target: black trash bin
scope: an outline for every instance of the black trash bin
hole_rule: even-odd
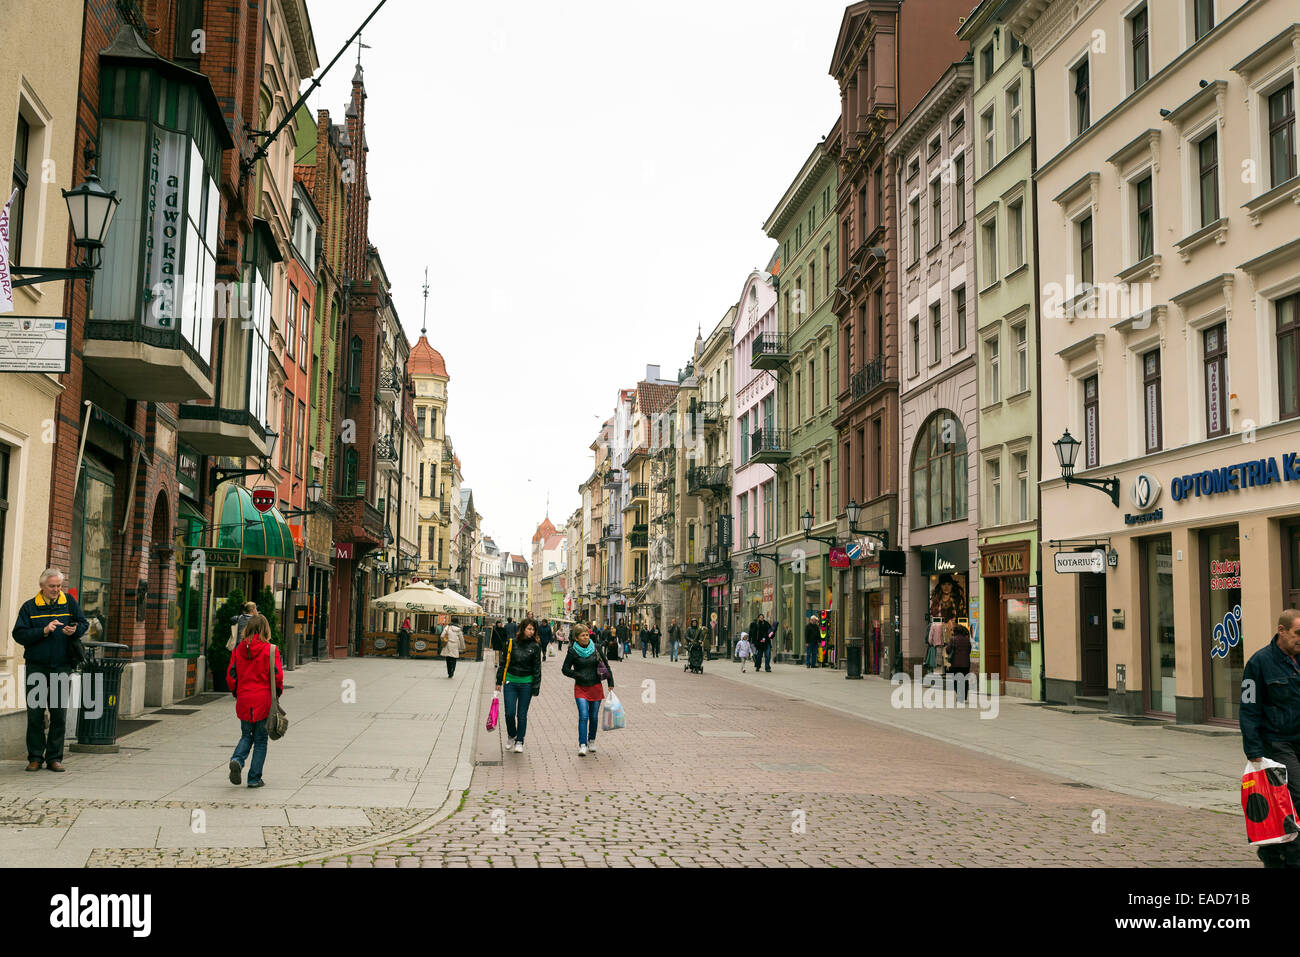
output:
[[[122,674],[129,659],[125,654],[128,646],[124,644],[87,641],[82,641],[89,655],[76,678],[82,685],[76,720],[76,742],[69,747],[73,752],[117,753],[119,748],[116,741]]]
[[[846,679],[862,679],[864,639],[860,637],[849,637],[845,639],[847,644],[846,655]]]

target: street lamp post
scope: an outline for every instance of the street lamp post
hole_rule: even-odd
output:
[[[890,538],[888,530],[873,530],[859,528],[857,524],[862,508],[855,500],[851,500],[846,507],[846,513],[849,523],[850,534],[872,536],[880,539],[884,549],[888,549]]]

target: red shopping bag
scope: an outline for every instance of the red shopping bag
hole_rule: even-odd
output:
[[[1242,777],[1242,804],[1245,817],[1248,839],[1251,845],[1266,845],[1293,841],[1300,832],[1292,800],[1287,784],[1287,768],[1282,764],[1263,758],[1258,763],[1248,762]]]
[[[499,719],[499,698],[495,692],[490,707],[486,725],[486,730],[491,731],[495,730]]]

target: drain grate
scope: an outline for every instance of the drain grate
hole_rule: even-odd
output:
[[[174,716],[183,715],[190,715],[198,712],[201,709],[193,708],[161,708],[151,713],[153,714]]]
[[[117,736],[120,737],[133,733],[154,724],[161,723],[159,720],[135,719],[119,719],[117,723]]]

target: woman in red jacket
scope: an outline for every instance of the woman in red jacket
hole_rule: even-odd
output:
[[[229,765],[231,784],[240,784],[243,765],[252,750],[252,762],[249,771],[248,788],[263,787],[262,773],[267,747],[268,734],[265,720],[270,713],[271,697],[270,678],[273,654],[277,649],[265,639],[269,634],[269,625],[265,617],[256,614],[245,625],[242,639],[233,651],[227,676],[228,686],[236,698],[236,713],[240,720],[242,733]],[[277,695],[283,692],[283,671],[278,653],[273,657]]]

